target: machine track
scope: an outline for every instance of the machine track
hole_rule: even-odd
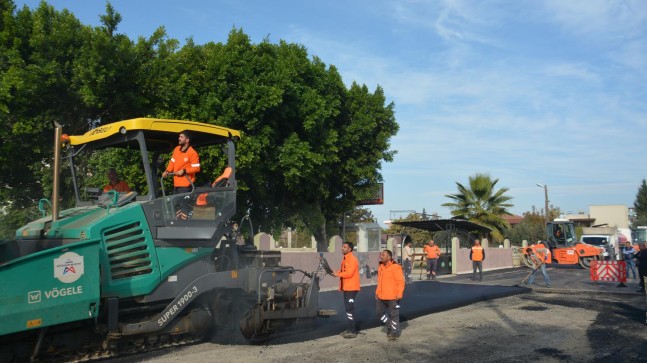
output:
[[[189,345],[211,339],[219,322],[214,319],[209,309],[204,309],[210,316],[209,328],[197,332],[189,333],[185,331],[164,331],[157,334],[125,336],[106,332],[102,333],[83,327],[72,328],[65,331],[44,331],[45,338],[39,349],[34,349],[37,345],[36,335],[15,340],[9,349],[0,349],[0,363],[29,362],[45,362],[49,363],[70,362],[89,362],[126,356],[136,354]],[[175,320],[182,320],[186,315],[180,315]],[[35,358],[31,358],[34,350],[38,350]]]
[[[61,363],[66,362],[90,362],[127,356],[142,353],[152,352],[165,349],[190,345],[203,341],[207,337],[197,338],[189,335],[179,336],[168,335],[164,335],[138,338],[127,341],[121,341],[115,344],[105,348],[101,347],[92,348],[85,350],[80,350],[63,354],[49,354],[46,352],[33,362]]]

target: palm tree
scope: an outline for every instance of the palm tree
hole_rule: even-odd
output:
[[[504,230],[510,228],[509,223],[501,217],[504,215],[512,215],[505,209],[514,206],[508,202],[513,198],[503,195],[510,189],[506,188],[502,188],[496,191],[494,189],[499,180],[497,179],[492,180],[489,175],[477,173],[474,177],[469,177],[469,189],[456,181],[459,193],[444,195],[454,201],[442,204],[442,206],[450,207],[452,216],[463,219],[491,229],[493,239],[498,241],[502,239]]]

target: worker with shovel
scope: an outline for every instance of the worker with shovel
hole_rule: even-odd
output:
[[[535,253],[532,248],[528,247],[526,250],[528,257],[533,264],[533,271],[522,281],[522,285],[527,278],[527,285],[532,285],[534,281],[534,274],[540,269],[547,287],[551,287],[551,283],[546,271],[546,262],[550,261],[550,251],[546,248],[537,248]]]

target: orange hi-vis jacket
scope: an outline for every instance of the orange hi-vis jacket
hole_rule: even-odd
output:
[[[339,291],[360,291],[359,260],[350,252],[343,256],[340,270],[336,273],[340,280]]]
[[[126,193],[131,192],[131,189],[127,183],[121,180],[117,183],[118,184],[113,185],[109,183],[103,188],[103,192],[107,192],[111,190],[114,190],[120,193]]]
[[[223,172],[220,176],[216,178],[212,184],[212,187],[216,187],[220,181],[224,180],[228,180],[231,176],[232,172],[232,168],[228,166],[223,170]]]
[[[423,250],[426,254],[427,259],[436,259],[440,256],[441,252],[438,246],[437,245],[431,246],[427,244],[427,245],[424,246]]]
[[[485,255],[483,252],[483,247],[481,246],[472,246],[472,254],[471,252],[472,257],[472,261],[476,262],[483,261],[483,257],[485,257]]]
[[[404,290],[405,284],[404,276],[402,271],[402,267],[398,264],[391,261],[385,264],[380,264],[378,271],[378,281],[376,289],[376,297],[381,300],[398,300],[402,298]]]
[[[471,249],[471,260],[475,262],[483,261],[484,260],[484,256],[483,247],[481,246],[473,246]]]
[[[200,163],[198,154],[190,145],[184,153],[179,145],[174,150],[170,161],[165,171],[175,173],[184,168],[186,175],[188,175],[192,182],[195,182],[195,174],[200,171]],[[188,187],[191,185],[184,175],[180,176],[174,175],[174,187]]]

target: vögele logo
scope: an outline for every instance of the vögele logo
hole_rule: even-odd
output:
[[[39,290],[35,290],[37,291],[32,291],[28,292],[28,303],[30,304],[37,303],[41,302],[41,291]]]

